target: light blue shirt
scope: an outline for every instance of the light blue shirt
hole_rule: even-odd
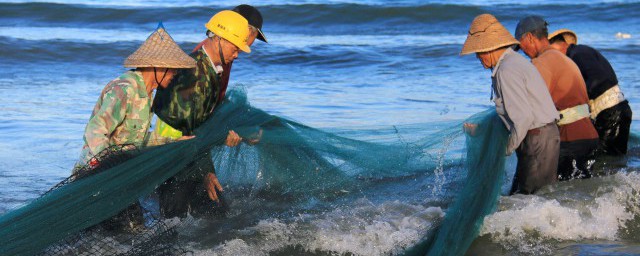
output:
[[[538,128],[555,121],[559,119],[559,114],[555,107],[553,101],[544,81],[535,66],[528,61],[521,55],[517,53],[508,47],[498,61],[497,65],[493,68],[492,79],[492,85],[494,94],[493,99],[496,107],[496,111],[504,123],[511,134],[507,150],[508,156],[517,148],[527,135],[528,130]]]

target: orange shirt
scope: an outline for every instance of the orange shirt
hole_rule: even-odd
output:
[[[536,58],[532,59],[532,63],[534,64],[545,81],[557,110],[559,111],[568,108],[588,103],[589,100],[584,80],[577,65],[570,59],[560,52],[548,46]],[[597,139],[598,135],[593,125],[588,117],[569,124],[560,126],[560,133],[561,141],[573,141],[587,139]]]

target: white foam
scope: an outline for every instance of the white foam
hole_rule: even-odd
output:
[[[339,254],[370,255],[386,255],[400,252],[405,248],[419,241],[434,224],[444,216],[444,212],[438,207],[426,207],[398,202],[386,202],[379,205],[374,205],[365,200],[360,200],[355,207],[339,208],[333,211],[321,214],[302,215],[291,219],[264,219],[254,226],[239,232],[240,236],[236,239],[229,240],[213,249],[197,252],[198,255],[264,255],[291,247],[298,246],[307,251],[321,251]]]
[[[640,206],[638,206],[637,192],[640,187],[640,174],[636,173],[620,174],[611,177],[595,178],[589,182],[605,182],[608,178],[612,180],[611,184],[590,191],[570,190],[570,197],[548,198],[534,195],[524,196],[520,195],[501,199],[501,208],[506,208],[486,217],[480,235],[490,235],[493,240],[498,242],[510,249],[515,249],[524,253],[549,253],[554,250],[549,243],[550,240],[562,241],[573,240],[614,240],[618,239],[619,230],[625,228],[626,222],[632,219],[635,215],[640,214]],[[588,193],[590,198],[585,198],[584,193]],[[562,186],[571,184],[558,184]]]

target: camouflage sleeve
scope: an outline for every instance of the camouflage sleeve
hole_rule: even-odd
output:
[[[177,141],[173,139],[168,137],[164,137],[159,134],[155,131],[152,132],[150,132],[149,136],[150,138],[149,139],[144,146],[158,146],[167,144]]]
[[[101,100],[102,100],[101,107],[97,109],[89,121],[86,127],[84,137],[85,142],[89,147],[90,153],[93,155],[97,154],[109,146],[109,137],[114,131],[123,121],[127,112],[127,93],[126,89],[123,89],[123,86],[115,85],[104,93]]]
[[[171,126],[187,134],[191,131],[193,119],[193,108],[196,104],[194,100],[197,95],[195,93],[196,80],[192,70],[180,70],[166,89],[158,88],[154,97],[153,108],[154,113],[162,120]]]

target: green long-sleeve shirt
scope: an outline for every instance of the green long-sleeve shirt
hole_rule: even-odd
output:
[[[153,111],[162,121],[186,135],[192,135],[193,131],[209,118],[218,102],[222,91],[220,75],[215,70],[213,64],[203,49],[193,52],[190,56],[196,60],[196,68],[179,70],[170,85],[165,89],[158,89],[153,104]]]

